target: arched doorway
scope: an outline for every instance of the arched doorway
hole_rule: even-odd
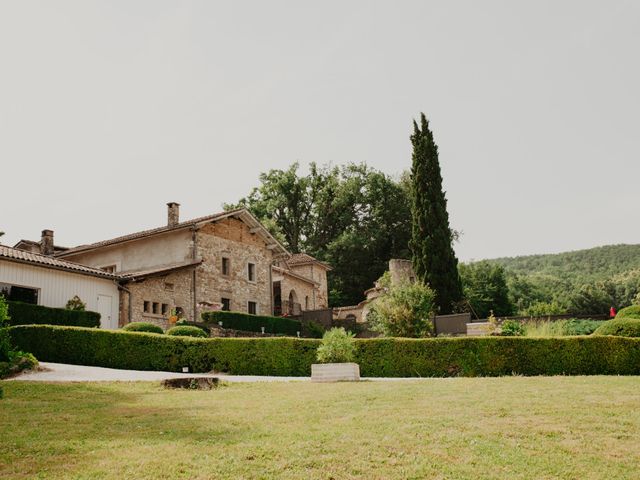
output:
[[[298,302],[298,298],[296,292],[292,289],[289,294],[288,309],[289,316],[290,315],[298,315],[300,312],[300,306]]]

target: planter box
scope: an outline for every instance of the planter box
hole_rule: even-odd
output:
[[[360,372],[359,365],[355,363],[331,363],[327,364],[312,364],[312,369],[311,382],[326,382],[349,381],[360,381]]]

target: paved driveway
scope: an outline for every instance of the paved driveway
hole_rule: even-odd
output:
[[[14,378],[12,380],[22,381],[67,382],[108,381],[159,381],[172,378],[191,377],[216,377],[231,382],[238,382],[309,381],[309,377],[279,377],[257,376],[237,376],[221,374],[198,374],[152,371],[122,370],[116,369],[43,362],[39,362],[44,371],[30,372]]]
[[[40,362],[41,371],[25,373],[9,380],[22,381],[68,382],[123,381],[159,381],[172,378],[192,377],[217,377],[224,381],[233,382],[301,382],[310,381],[310,377],[251,376],[242,376],[222,374],[198,374],[152,371],[123,370],[107,368],[44,362]],[[418,378],[364,378],[361,380],[374,381],[418,381],[424,379]]]

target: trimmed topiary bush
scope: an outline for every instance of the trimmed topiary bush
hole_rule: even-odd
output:
[[[232,329],[244,331],[261,332],[264,326],[265,333],[276,334],[283,334],[293,336],[302,331],[302,325],[301,321],[280,317],[253,315],[241,312],[219,311],[202,312],[202,319],[205,323],[216,324],[222,323],[222,327]]]
[[[123,327],[122,330],[132,332],[143,332],[150,333],[163,334],[164,332],[162,328],[154,324],[146,322],[131,322]]]
[[[619,319],[617,318],[603,323],[603,325],[596,329],[593,335],[604,335],[628,337],[640,337],[640,319],[626,318]]]
[[[176,326],[168,330],[165,334],[172,336],[182,336],[202,338],[207,338],[208,336],[202,329],[195,326],[183,325],[179,325],[181,326]]]
[[[63,309],[10,301],[8,303],[10,320],[9,325],[41,324],[73,326],[91,327],[100,328],[100,314],[96,312]]]
[[[615,319],[624,318],[640,319],[640,305],[634,305],[621,309],[617,314]]]
[[[363,376],[394,377],[499,376],[504,375],[640,375],[640,339],[609,336],[583,336],[552,338],[497,337],[477,337],[410,339],[389,338],[373,339],[354,339],[355,357]],[[70,327],[31,325],[12,327],[7,329],[14,344],[22,350],[32,352],[39,360],[55,362],[141,370],[179,371],[186,366],[193,372],[221,371],[241,375],[308,376],[320,342],[313,339],[282,338],[195,338]]]

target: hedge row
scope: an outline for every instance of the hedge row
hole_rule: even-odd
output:
[[[202,320],[207,323],[214,324],[222,323],[223,328],[227,328],[244,331],[260,332],[263,326],[265,329],[265,333],[278,334],[285,334],[295,336],[302,331],[302,325],[300,321],[281,317],[253,315],[241,312],[223,311],[202,312]]]
[[[529,375],[594,375],[599,374],[640,375],[640,339],[606,336],[586,337],[535,338],[527,337],[476,337],[417,339],[356,339],[356,360],[363,376],[390,377],[418,377]],[[127,369],[178,371],[186,365],[192,372],[223,371],[232,374],[292,376],[310,375],[310,366],[314,361],[319,340],[291,338],[217,338],[203,339],[130,332],[34,325],[8,328],[13,341],[19,349],[33,353],[39,360]]]
[[[54,308],[18,302],[13,302],[8,302],[10,319],[8,323],[12,325],[43,324],[87,327],[89,328],[100,327],[100,314],[96,312],[86,311],[69,310],[61,308]]]

